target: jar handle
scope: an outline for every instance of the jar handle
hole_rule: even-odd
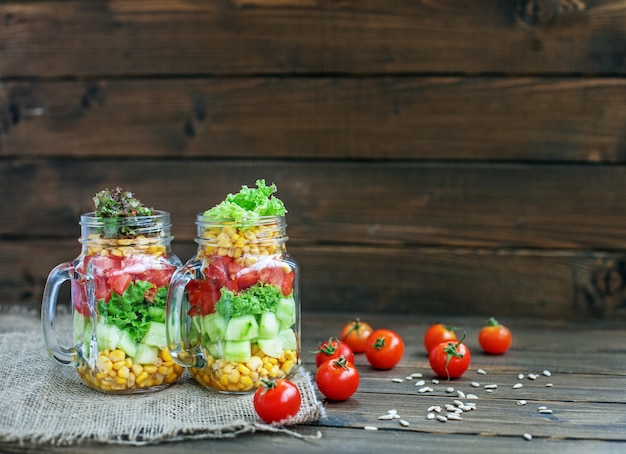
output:
[[[189,336],[188,309],[188,305],[185,293],[187,285],[191,280],[196,279],[200,272],[201,266],[201,262],[186,265],[175,272],[171,277],[166,306],[166,334],[169,350],[173,359],[179,364],[186,367],[204,367],[205,363],[204,356],[200,347],[196,347],[190,348]]]
[[[67,348],[60,345],[56,333],[54,325],[59,287],[65,282],[73,278],[74,270],[74,264],[71,262],[66,262],[58,265],[50,272],[45,284],[42,301],[42,311],[41,315],[43,332],[47,350],[51,358],[62,365],[77,366],[77,353],[74,347]]]

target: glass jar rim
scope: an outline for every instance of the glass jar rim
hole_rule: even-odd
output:
[[[214,217],[208,216],[203,213],[198,213],[196,216],[196,225],[225,225],[242,226],[269,225],[277,222],[281,224],[285,225],[285,215],[257,215],[251,212],[250,216],[241,218],[230,218]]]

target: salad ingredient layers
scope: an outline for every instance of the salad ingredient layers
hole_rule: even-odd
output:
[[[224,391],[244,392],[257,388],[263,379],[276,379],[293,375],[299,364],[299,351],[296,325],[299,309],[294,295],[295,263],[288,259],[285,250],[285,225],[281,217],[286,211],[282,202],[272,195],[276,190],[275,185],[266,186],[264,180],[257,180],[255,189],[244,186],[238,194],[228,195],[224,201],[204,213],[201,224],[199,259],[201,263],[201,277],[190,281],[185,287],[191,320],[191,339],[195,339],[195,346],[200,345],[207,363],[205,367],[190,369],[193,376],[205,386]]]
[[[75,277],[72,281],[72,297],[74,309],[74,331],[77,344],[82,343],[84,356],[95,358],[95,367],[80,366],[78,370],[85,383],[99,390],[112,391],[127,391],[171,384],[182,374],[183,368],[175,363],[168,352],[165,324],[165,308],[170,278],[179,262],[174,256],[169,256],[169,221],[161,226],[158,212],[146,207],[128,191],[117,190],[103,190],[94,197],[96,209],[92,218],[83,219],[83,232],[86,228],[89,233],[81,239],[84,254],[75,262]],[[97,342],[98,352],[89,352],[94,335]]]

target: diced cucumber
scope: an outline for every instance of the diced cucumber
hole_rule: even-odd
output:
[[[149,306],[147,310],[147,313],[148,319],[152,321],[164,323],[166,315],[165,310],[164,308],[153,306]]]
[[[276,311],[276,316],[280,321],[282,326],[291,326],[295,323],[296,319],[296,305],[293,296],[288,296],[290,297],[281,298],[278,303]]]
[[[249,340],[230,340],[225,342],[224,349],[224,358],[228,361],[232,362],[239,363],[245,362],[249,360],[251,356],[251,345]]]
[[[214,342],[216,343],[211,343],[207,344],[207,348],[210,355],[214,357],[215,359],[219,359],[224,357],[224,342]]]
[[[76,344],[83,341],[83,336],[85,324],[85,318],[82,314],[75,310],[74,309],[73,318],[73,327],[74,341]]]
[[[163,349],[167,347],[166,327],[165,323],[151,322],[145,335],[141,341],[141,343],[152,346],[158,347],[159,349]]]
[[[203,325],[205,330],[209,337],[212,342],[217,342],[224,339],[226,334],[227,326],[227,322],[225,318],[221,314],[217,313],[212,313],[214,314],[209,314],[203,317]]]
[[[272,357],[279,358],[283,352],[282,340],[278,337],[270,339],[258,339],[258,345],[261,350],[267,355]]]
[[[259,329],[259,333],[258,337],[264,339],[270,339],[276,337],[279,331],[280,325],[278,320],[276,316],[273,312],[265,312],[260,315]]]
[[[258,323],[253,315],[248,314],[233,318],[228,322],[225,339],[238,341],[254,339],[258,337],[259,331]]]
[[[283,350],[296,350],[297,345],[297,341],[295,333],[292,329],[287,329],[280,332],[277,337],[281,340],[281,343]]]
[[[96,326],[96,334],[98,345],[98,349],[101,351],[107,349],[113,350],[117,348],[118,343],[121,336],[121,330],[117,326],[104,324],[105,323],[98,323]]]
[[[117,347],[125,352],[129,357],[135,357],[136,353],[137,345],[133,339],[128,331],[121,330],[121,334],[118,343]]]
[[[136,354],[134,358],[134,363],[141,364],[153,364],[157,360],[159,352],[159,348],[141,343],[136,345]]]

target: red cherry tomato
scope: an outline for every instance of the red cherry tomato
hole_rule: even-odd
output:
[[[315,352],[316,354],[315,359],[317,368],[326,361],[338,358],[342,356],[350,363],[354,363],[354,354],[348,345],[334,338],[330,338],[329,340],[320,344],[319,349]]]
[[[478,338],[481,348],[486,352],[492,354],[503,354],[508,350],[512,342],[512,335],[509,329],[503,325],[499,324],[497,320],[492,317],[488,320],[488,325],[483,327],[480,331]]]
[[[456,341],[457,337],[455,331],[455,327],[450,326],[439,323],[437,323],[430,326],[427,330],[424,337],[424,346],[427,352],[430,352],[430,350],[442,342],[447,341]]]
[[[402,358],[404,351],[404,343],[400,335],[393,331],[388,329],[379,329],[372,332],[368,338],[365,351],[368,362],[376,369],[384,370],[393,368]]]
[[[263,384],[258,388],[254,395],[253,402],[255,410],[261,419],[268,423],[282,421],[297,414],[301,406],[301,394],[297,386],[287,379],[280,379],[276,381],[263,380]]]
[[[339,358],[328,360],[319,366],[316,373],[316,381],[319,391],[330,400],[337,401],[347,400],[355,393],[359,386],[360,378],[358,371],[353,364],[347,361],[343,356]]]
[[[348,323],[341,329],[340,340],[348,345],[354,353],[361,353],[365,351],[367,339],[374,329],[367,323],[363,322],[358,318]]]
[[[437,376],[450,379],[460,377],[469,367],[471,360],[470,349],[460,341],[444,341],[432,349],[429,354],[429,360],[431,368]]]

